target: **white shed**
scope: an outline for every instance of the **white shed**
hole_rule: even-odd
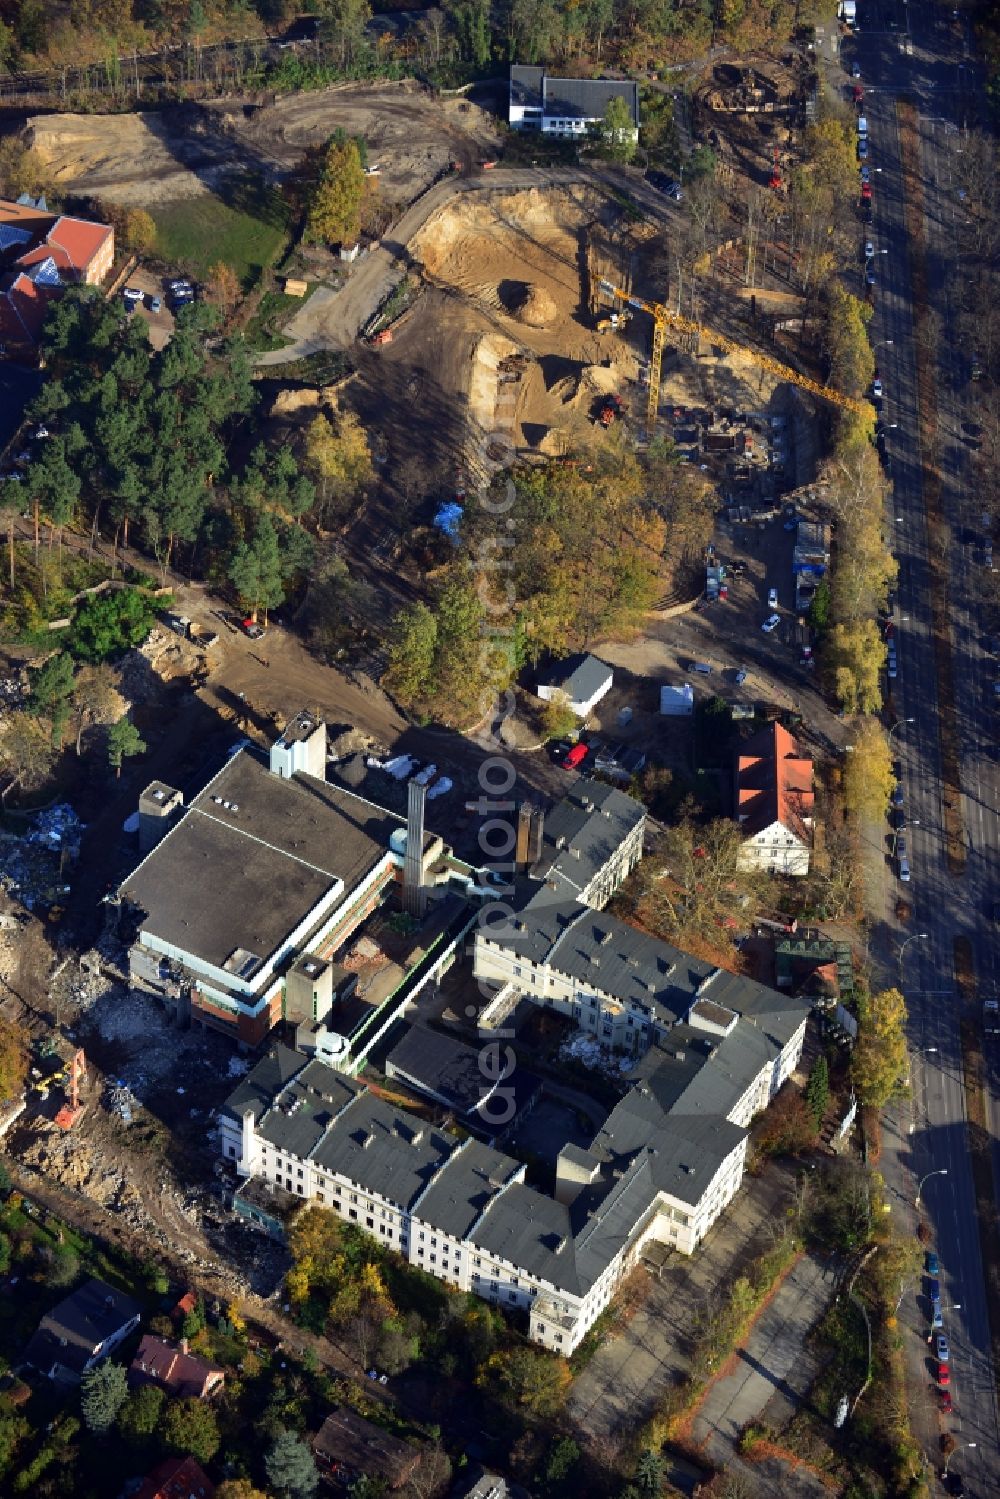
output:
[[[538,679],[537,694],[540,699],[550,701],[564,695],[573,711],[579,718],[587,718],[597,703],[610,691],[613,684],[613,671],[609,665],[589,654],[580,654],[555,663]]]
[[[689,716],[693,714],[694,704],[694,692],[691,683],[685,683],[678,686],[665,685],[660,688],[660,714],[668,716]]]

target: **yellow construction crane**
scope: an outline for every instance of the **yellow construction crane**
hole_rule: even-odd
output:
[[[652,438],[658,413],[663,349],[668,327],[699,339],[703,331],[713,343],[728,353],[741,355],[779,379],[786,380],[822,399],[829,401],[862,416],[870,416],[871,408],[867,402],[847,396],[829,386],[820,384],[770,356],[756,351],[710,329],[702,329],[701,325],[662,305],[636,297],[602,279],[599,286],[603,292],[631,309],[647,312],[653,318],[653,333],[647,405],[647,431]]]

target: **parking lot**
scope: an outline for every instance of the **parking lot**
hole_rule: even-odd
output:
[[[139,265],[128,278],[125,287],[139,290],[142,294],[142,300],[136,304],[133,315],[144,320],[148,324],[150,343],[154,349],[161,350],[169,340],[174,326],[174,318],[167,304],[167,293],[164,278]],[[160,310],[155,313],[150,308],[154,298],[160,298]]]

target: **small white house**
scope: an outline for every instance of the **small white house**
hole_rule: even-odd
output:
[[[534,131],[564,138],[584,138],[604,122],[606,110],[612,98],[623,98],[633,121],[633,139],[638,140],[639,120],[638,83],[625,80],[600,79],[594,80],[549,77],[542,67],[512,65],[510,71],[508,125],[518,131]]]
[[[538,682],[537,696],[547,702],[564,696],[573,712],[582,719],[587,718],[599,701],[610,691],[613,684],[613,672],[610,666],[589,654],[580,654],[553,664]]]
[[[694,708],[694,691],[691,683],[684,683],[676,686],[662,685],[660,691],[660,714],[667,716],[692,716]]]

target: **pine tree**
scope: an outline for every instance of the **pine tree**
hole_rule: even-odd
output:
[[[293,1432],[285,1430],[280,1433],[266,1455],[264,1464],[269,1485],[284,1499],[310,1499],[318,1486],[318,1475],[312,1454],[308,1446]]]
[[[81,1381],[81,1412],[87,1428],[94,1433],[103,1434],[109,1431],[127,1395],[127,1378],[125,1369],[119,1364],[104,1362],[83,1374]]]
[[[810,1073],[804,1098],[818,1130],[821,1127],[829,1098],[829,1076],[826,1056],[821,1054],[817,1059]]]

